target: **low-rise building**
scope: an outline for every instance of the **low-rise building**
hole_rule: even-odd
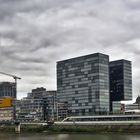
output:
[[[13,111],[13,107],[8,107],[6,108],[0,108],[0,121],[13,121],[14,112]]]
[[[117,101],[113,101],[112,104],[112,110],[113,114],[118,114],[122,113],[121,104],[121,102]]]
[[[5,97],[1,97],[0,100],[0,122],[3,121],[10,121],[14,120],[14,112],[15,114],[14,109],[14,104],[13,106],[14,102],[14,101],[12,97],[7,97],[9,96]]]
[[[61,120],[67,117],[68,115],[69,117],[68,107],[68,103],[66,102],[62,103],[57,103],[57,120]]]
[[[30,98],[27,97],[27,98],[22,99],[18,108],[17,116],[16,119],[22,121],[39,121],[43,120],[43,101],[42,99],[38,99]]]
[[[55,119],[56,117],[56,104],[57,100],[56,95],[56,91],[52,90],[53,91],[46,91],[46,89],[42,87],[40,88],[33,89],[31,93],[28,93],[27,97],[24,98],[17,103],[16,108],[17,108],[16,115],[17,116],[16,118],[21,121],[45,121],[51,119]]]
[[[48,121],[61,120],[66,117],[68,116],[68,105],[65,101],[64,103],[60,102],[57,101],[57,94],[55,90],[48,91],[44,88],[43,87],[39,88],[33,89],[31,93],[28,93],[27,97],[26,97],[21,100],[17,100],[16,103],[16,119],[20,121]]]
[[[140,97],[138,96],[135,102],[133,101],[120,101],[116,102],[118,101],[113,101],[112,104],[113,113],[116,114],[117,113],[118,114],[122,113],[127,114],[140,114]]]

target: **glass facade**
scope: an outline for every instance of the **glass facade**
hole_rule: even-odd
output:
[[[110,62],[110,67],[109,65],[110,69],[110,108],[111,110],[109,111],[112,111],[112,102],[115,101],[128,100],[132,100],[132,77],[131,62],[126,60],[116,60],[118,61],[114,61]]]
[[[106,113],[109,111],[109,57],[110,56],[99,53],[95,53],[95,54],[88,55],[70,59],[62,61],[57,62],[57,89],[58,93],[57,94],[59,102],[68,102],[68,111],[70,115],[88,115]]]
[[[16,87],[15,83],[9,82],[0,82],[0,97],[9,96],[15,98],[16,98]]]

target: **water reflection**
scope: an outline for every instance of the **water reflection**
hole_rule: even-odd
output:
[[[6,134],[0,134],[0,140],[140,140],[140,135],[99,135],[83,134],[64,134],[54,135],[38,134],[22,134],[18,135],[14,134],[8,134],[4,133]]]

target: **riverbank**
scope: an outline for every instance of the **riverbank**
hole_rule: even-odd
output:
[[[135,134],[140,134],[140,125],[136,125],[130,124],[132,125],[111,125],[91,125],[87,126],[79,125],[71,126],[65,125],[61,126],[55,125],[50,126],[36,125],[22,125],[21,128],[21,133],[46,133],[50,134],[55,133],[87,133],[96,134],[103,133],[101,134],[109,133],[113,133]],[[8,132],[15,133],[15,126],[13,125],[7,126],[9,125],[1,125],[0,128],[0,132]]]
[[[40,132],[39,133],[47,130],[48,129],[44,126],[38,125],[34,125],[26,126],[28,125],[23,125],[22,127],[21,125],[20,132],[25,133],[27,133],[38,132],[36,133]],[[1,125],[0,128],[0,132],[4,132],[15,133],[15,127],[17,126],[13,125]]]
[[[74,132],[79,133],[131,133],[140,134],[140,125],[135,125],[132,124],[128,125],[91,125],[87,126],[86,124],[86,126],[82,125],[77,125],[73,126],[67,125],[59,126],[55,125],[49,128],[49,131],[52,132],[63,133],[61,132],[70,133],[76,133]]]

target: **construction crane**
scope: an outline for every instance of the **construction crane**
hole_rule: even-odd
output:
[[[17,79],[19,79],[20,81],[21,78],[14,75],[2,72],[0,72],[1,74],[9,76],[14,78],[15,82],[16,83],[17,83]]]
[[[0,72],[0,74],[6,75],[12,77],[13,77],[13,78],[15,81],[15,94],[17,97],[17,80],[20,80],[21,78],[14,75],[3,72]],[[13,120],[16,121],[16,104],[15,103],[16,97],[15,97],[13,105]]]
[[[15,79],[15,85],[17,90],[17,80],[20,80],[21,78],[14,75],[3,72],[0,72],[0,74],[6,75],[12,77],[13,77],[14,81]],[[17,95],[17,91],[16,89],[16,93]]]

